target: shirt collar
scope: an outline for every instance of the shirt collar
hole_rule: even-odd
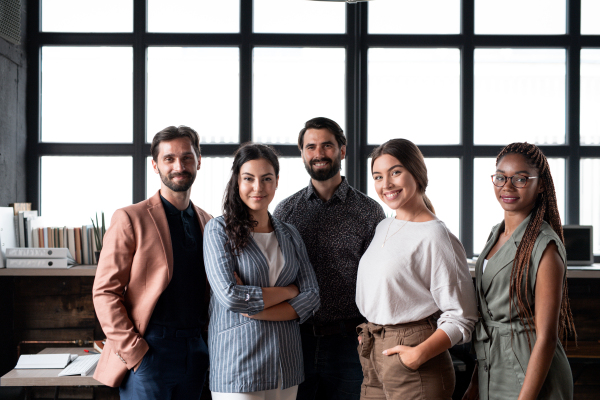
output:
[[[194,215],[192,203],[190,200],[188,207],[185,210],[181,211],[179,210],[161,195],[160,196],[161,200],[163,204],[165,211],[167,215],[179,215],[183,213],[190,217]]]
[[[348,191],[350,188],[346,178],[342,175],[342,181],[334,193],[332,198],[337,196],[342,202],[345,202],[347,195]],[[308,200],[312,197],[319,198],[315,188],[314,187],[310,179],[305,195],[305,199]]]

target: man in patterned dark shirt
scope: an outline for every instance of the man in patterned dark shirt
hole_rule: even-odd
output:
[[[372,199],[350,186],[340,172],[341,162],[346,156],[346,137],[338,124],[327,118],[320,117],[308,120],[299,135],[298,143],[304,165],[311,178],[309,185],[280,203],[274,213],[275,217],[296,227],[302,236],[320,288],[321,307],[314,316],[301,326],[305,371],[305,381],[300,385],[297,400],[328,399],[326,400],[359,399],[363,374],[357,351],[358,342],[355,327],[364,321],[355,303],[356,280],[359,260],[371,242],[377,225],[385,216],[381,206]]]

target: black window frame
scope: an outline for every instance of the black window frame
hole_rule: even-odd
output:
[[[346,4],[346,32],[339,34],[278,34],[253,32],[253,1],[240,0],[240,33],[147,33],[147,0],[133,0],[133,33],[58,33],[41,31],[41,0],[28,0],[28,33],[27,120],[27,194],[36,210],[41,206],[41,156],[133,156],[133,203],[146,199],[146,158],[150,153],[150,144],[146,143],[147,46],[232,46],[240,49],[240,144],[252,139],[252,55],[254,47],[340,47],[346,50],[345,130],[348,140],[346,176],[350,184],[366,193],[368,184],[367,165],[368,154],[377,146],[368,144],[367,56],[369,48],[458,48],[461,54],[460,107],[460,145],[419,145],[425,157],[459,158],[460,162],[460,238],[470,258],[480,250],[473,248],[474,214],[473,167],[475,157],[496,157],[502,146],[474,145],[474,49],[479,48],[557,48],[566,50],[566,144],[540,146],[547,156],[564,158],[566,183],[565,224],[578,224],[580,212],[580,158],[600,158],[600,146],[581,146],[580,138],[580,49],[585,48],[600,48],[600,35],[581,35],[581,0],[566,0],[567,14],[566,35],[475,35],[474,30],[474,0],[462,0],[461,5],[461,34],[414,35],[398,34],[368,34],[368,3]],[[133,48],[133,142],[121,144],[111,143],[44,143],[40,141],[41,81],[41,51],[43,46],[129,46]],[[239,144],[202,144],[203,156],[230,156]],[[282,156],[299,157],[299,151],[295,145],[273,145]],[[596,255],[595,262],[600,262],[600,256]]]

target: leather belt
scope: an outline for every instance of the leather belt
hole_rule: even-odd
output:
[[[312,324],[309,322],[300,325],[301,332],[305,334],[310,334],[316,337],[327,336],[339,334],[356,333],[356,327],[366,321],[363,317],[348,319],[326,323]]]

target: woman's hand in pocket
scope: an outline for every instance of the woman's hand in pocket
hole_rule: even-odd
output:
[[[402,345],[398,345],[392,348],[387,349],[382,352],[384,355],[391,356],[397,353],[403,364],[407,367],[411,369],[416,370],[421,366],[422,362],[420,362],[421,355],[418,347],[413,347]]]

